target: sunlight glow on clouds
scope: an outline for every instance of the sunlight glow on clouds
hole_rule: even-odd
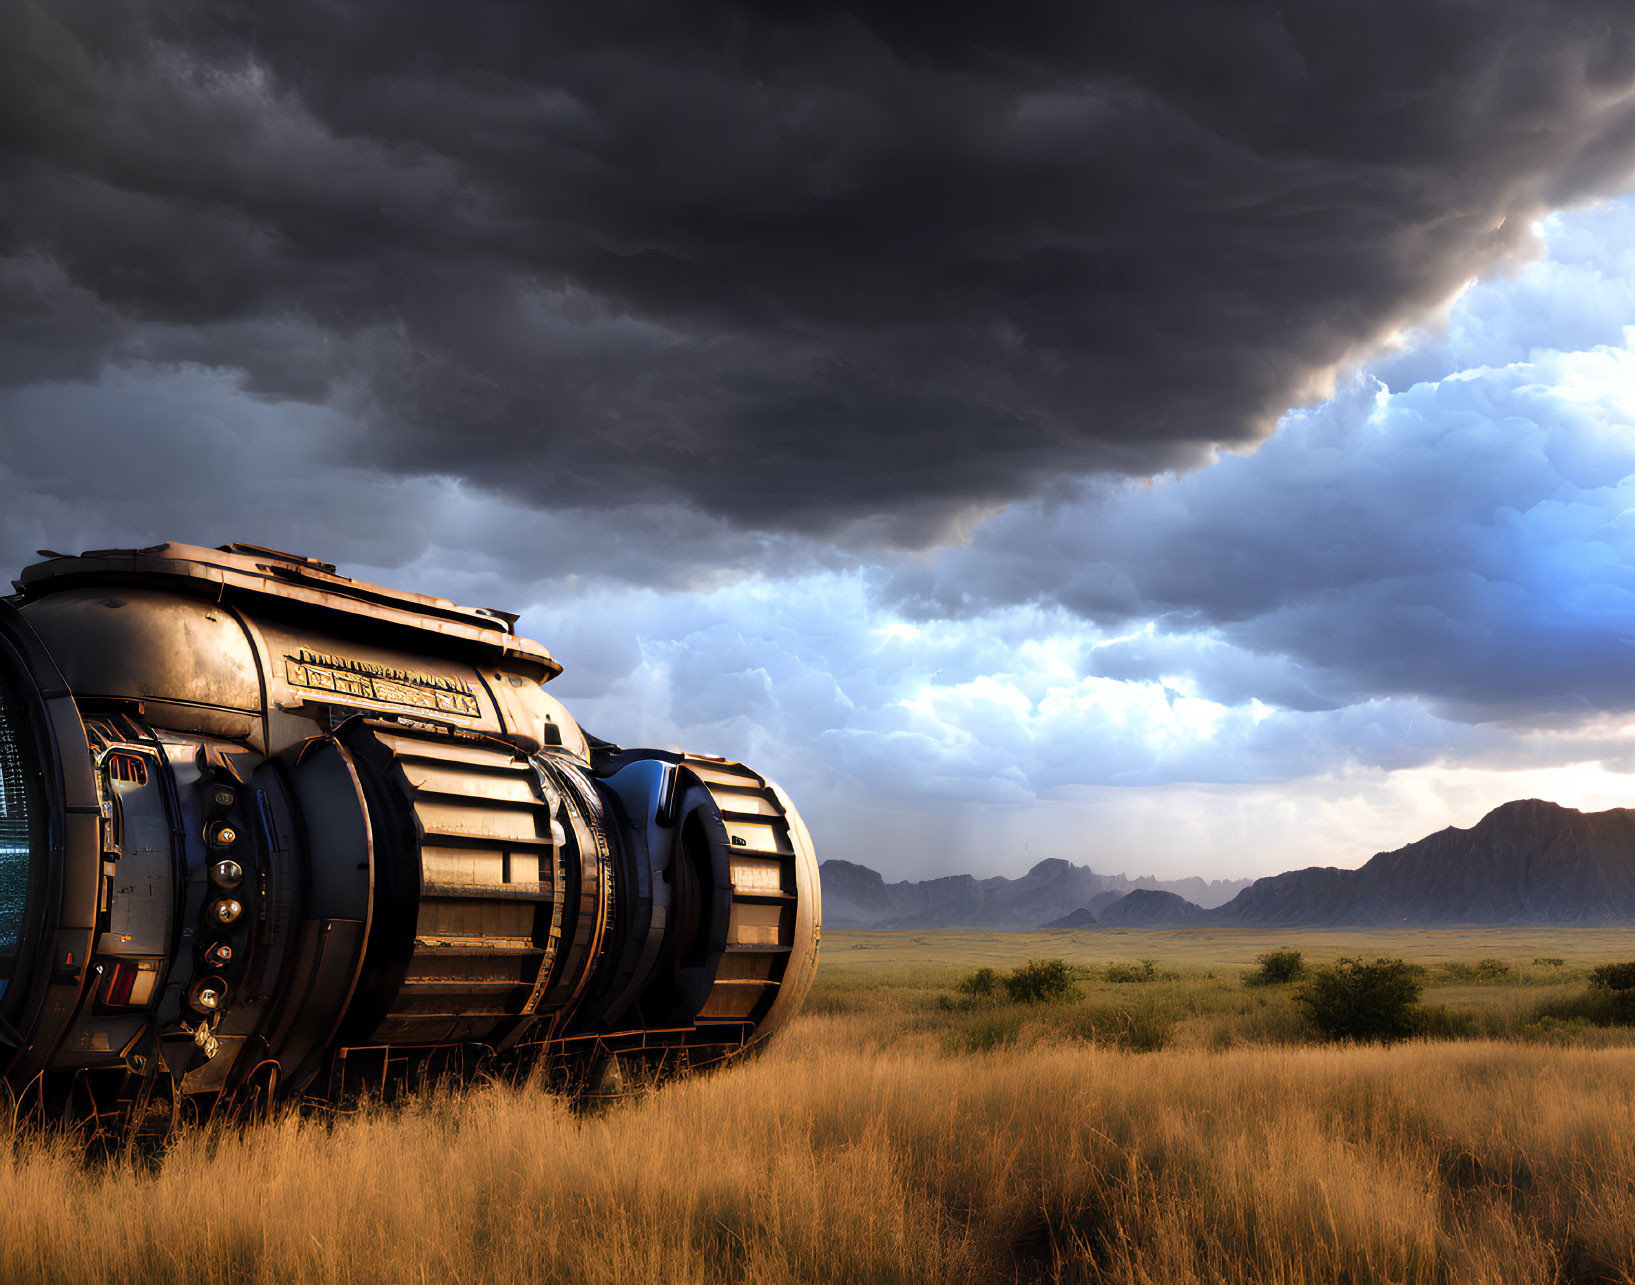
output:
[[[817,804],[814,829],[827,850],[903,874],[1014,870],[1048,854],[1161,873],[1252,874],[1308,862],[1350,864],[1448,823],[1469,824],[1498,802],[1534,794],[1589,808],[1634,803],[1627,718],[1635,708],[1635,366],[1627,323],[1635,320],[1635,208],[1619,203],[1542,222],[1550,254],[1507,279],[1476,284],[1455,303],[1444,326],[1348,377],[1333,400],[1291,414],[1260,450],[1155,483],[1090,483],[1078,501],[1013,505],[940,554],[839,565],[807,575],[751,577],[690,598],[611,588],[535,607],[523,620],[568,664],[562,690],[593,729],[755,758]],[[1585,345],[1568,351],[1549,345],[1552,332]]]

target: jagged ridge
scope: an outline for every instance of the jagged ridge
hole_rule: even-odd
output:
[[[1501,805],[1468,830],[1450,827],[1394,851],[1377,854],[1360,868],[1310,867],[1254,881],[1154,880],[1101,875],[1057,858],[1041,862],[1020,879],[956,877],[887,884],[876,871],[835,859],[822,864],[825,921],[835,927],[918,927],[1071,928],[1212,925],[1279,926],[1360,926],[1462,924],[1599,924],[1635,922],[1635,809],[1587,813],[1533,798]],[[1243,888],[1226,903],[1208,909],[1179,894],[1202,887],[1205,895]]]
[[[1207,917],[1211,923],[1269,925],[1509,924],[1614,923],[1635,921],[1635,809],[1614,809],[1590,814],[1531,798],[1504,804],[1467,830],[1450,827],[1397,850],[1378,854],[1357,870],[1315,867],[1264,878]]]

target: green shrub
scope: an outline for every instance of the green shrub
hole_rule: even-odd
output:
[[[1057,1002],[1078,998],[1079,993],[1073,982],[1073,970],[1063,959],[1053,959],[1044,961],[1030,960],[1014,969],[1009,976],[1001,980],[1008,997],[1014,1002],[1025,1003]]]
[[[1617,1024],[1635,1024],[1635,961],[1600,965],[1590,971],[1589,977],[1592,988],[1610,1002],[1610,1021]]]
[[[990,967],[982,967],[958,983],[957,988],[962,994],[980,998],[991,998],[997,996],[1002,984],[1000,976],[996,970]]]
[[[1157,979],[1158,975],[1156,961],[1149,959],[1142,959],[1133,964],[1110,962],[1105,966],[1105,977],[1108,982],[1120,984],[1149,982]]]
[[[1298,949],[1279,949],[1257,956],[1258,968],[1244,974],[1245,984],[1256,985],[1287,984],[1300,979],[1306,972],[1302,954]]]
[[[1590,971],[1589,978],[1592,986],[1601,989],[1619,992],[1629,991],[1635,988],[1635,962],[1601,964]]]
[[[1535,957],[1532,962],[1536,966],[1560,967],[1564,965],[1565,961],[1562,957]]]
[[[1349,957],[1316,968],[1294,999],[1304,1007],[1313,1025],[1325,1036],[1332,1039],[1383,1040],[1402,1038],[1413,1033],[1416,1005],[1422,990],[1422,971],[1399,959],[1377,959],[1372,962]]]

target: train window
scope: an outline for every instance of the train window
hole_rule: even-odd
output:
[[[9,977],[23,921],[29,888],[36,816],[30,783],[26,729],[21,712],[0,689],[0,991],[4,990],[4,978]]]

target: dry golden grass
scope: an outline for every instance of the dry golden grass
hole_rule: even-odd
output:
[[[595,1115],[578,1114],[535,1087],[486,1086],[328,1123],[290,1118],[243,1133],[189,1133],[155,1165],[86,1165],[69,1141],[23,1137],[0,1149],[0,1272],[6,1280],[273,1281],[965,1281],[1053,1279],[1135,1282],[1635,1282],[1635,1050],[1482,1040],[1356,1048],[1179,1039],[1159,1053],[1136,1054],[1085,1040],[1069,1015],[1025,1020],[1012,1043],[989,1052],[957,1051],[949,1036],[986,1017],[940,1011],[920,985],[885,986],[825,978],[824,1002],[751,1063],[644,1092]],[[1121,953],[1165,959],[1158,943]],[[1208,1010],[1180,1024],[1216,1022]]]

